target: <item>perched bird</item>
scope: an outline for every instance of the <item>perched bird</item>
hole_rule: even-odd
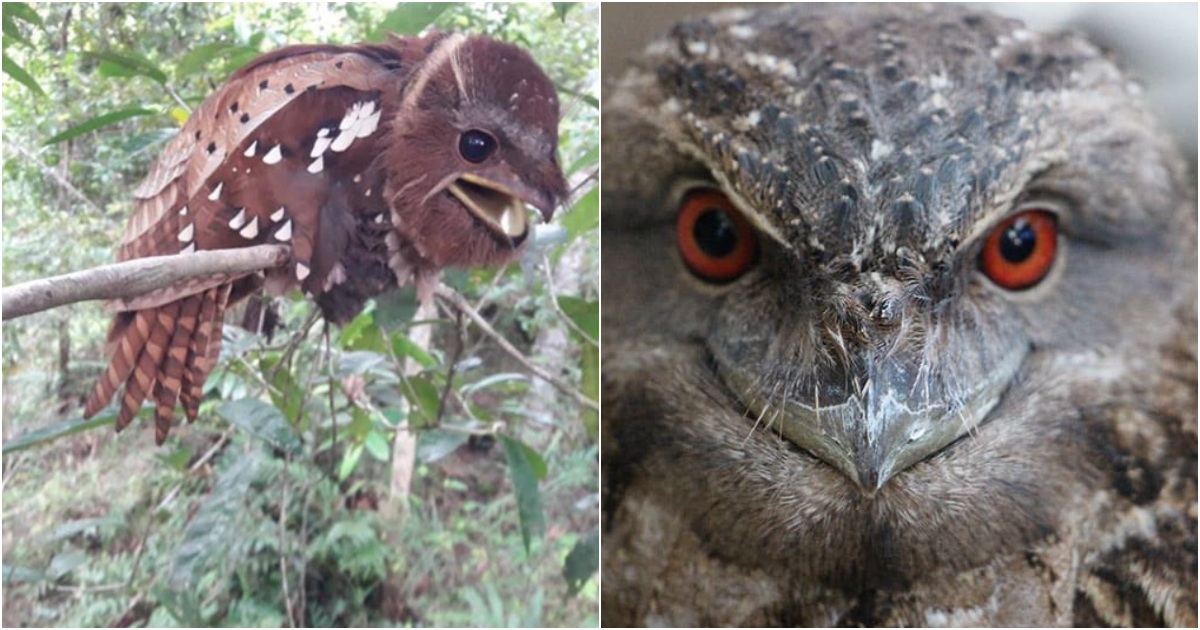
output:
[[[156,439],[161,444],[170,429],[177,400],[191,421],[196,418],[203,385],[218,356],[224,312],[232,304],[263,287],[276,292],[298,287],[314,299],[328,320],[342,323],[360,312],[369,297],[411,282],[427,300],[439,270],[448,266],[493,266],[514,259],[529,232],[526,204],[537,209],[547,221],[567,189],[556,155],[559,107],[554,85],[525,50],[481,36],[433,34],[359,46],[295,45],[262,56],[240,69],[196,110],[135,192],[136,208],[119,249],[119,260],[282,242],[291,246],[292,262],[284,269],[238,277],[211,277],[180,284],[131,301],[117,314],[108,338],[112,360],[87,403],[84,417],[95,415],[123,387],[116,429],[125,428],[148,395],[156,402]]]
[[[674,26],[606,93],[603,112],[602,251],[604,496],[602,618],[605,625],[1196,626],[1196,598],[1196,188],[1190,167],[1138,98],[1139,88],[1093,45],[1072,35],[1031,33],[1021,23],[973,9],[942,5],[803,5],[724,12]]]

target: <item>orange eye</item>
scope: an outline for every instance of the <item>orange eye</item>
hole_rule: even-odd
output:
[[[682,257],[691,271],[703,279],[715,282],[728,282],[738,278],[748,271],[755,261],[757,254],[757,237],[755,231],[726,195],[715,190],[705,189],[688,193],[681,203],[676,227],[677,239]]]
[[[1038,283],[1048,274],[1054,263],[1057,247],[1057,224],[1053,213],[1040,210],[1030,210],[1011,217],[995,228],[988,236],[979,260],[980,268],[987,277],[1003,288],[1016,291],[1030,288]]]

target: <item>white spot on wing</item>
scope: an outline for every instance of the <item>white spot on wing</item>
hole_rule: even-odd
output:
[[[229,223],[229,228],[236,230],[240,229],[245,223],[245,208],[241,208],[238,213],[233,218]]]
[[[377,129],[380,118],[381,112],[375,112],[375,113],[361,120],[356,127],[355,136],[359,138],[367,137]]]
[[[302,281],[306,279],[310,275],[311,271],[309,267],[303,263],[296,263],[296,274],[297,280]]]
[[[208,197],[209,200],[216,201],[219,197],[223,187],[223,183],[218,183],[214,189],[211,192]]]
[[[246,157],[254,157],[256,151],[257,145],[257,141],[253,141],[244,152],[243,155]]]
[[[354,132],[349,130],[344,130],[332,142],[330,148],[336,152],[341,152],[347,149],[356,137]]]
[[[285,215],[285,208],[282,206],[269,217],[273,222],[277,222],[282,220]]]
[[[263,158],[264,163],[271,165],[278,163],[282,158],[281,145],[277,145],[269,151]]]
[[[332,138],[326,136],[324,137],[318,137],[315,142],[312,150],[310,153],[310,157],[316,158],[321,156],[328,148],[332,141]],[[323,128],[322,131],[326,131]]]
[[[257,237],[258,233],[258,224],[257,217],[253,217],[248,225],[239,232],[242,237],[248,239],[253,239]]]
[[[340,262],[334,263],[334,265],[326,279],[323,287],[324,291],[328,291],[335,285],[345,281],[347,276],[344,268]]]
[[[186,254],[194,253],[196,251],[196,247],[194,242],[193,242],[182,248],[181,253]]]
[[[364,102],[354,103],[348,111],[339,124],[339,129],[344,131],[354,126],[363,115]]]
[[[307,168],[308,173],[316,174],[322,171],[324,167],[323,160],[323,156],[316,158]]]
[[[178,235],[178,240],[181,242],[189,242],[193,240],[194,232],[194,223],[189,223],[186,227],[181,230]]]
[[[279,228],[275,234],[275,238],[281,242],[285,242],[289,241],[292,235],[292,223],[289,219],[283,226]]]
[[[188,212],[188,209],[186,205],[180,209],[178,214],[181,216],[187,216]]]

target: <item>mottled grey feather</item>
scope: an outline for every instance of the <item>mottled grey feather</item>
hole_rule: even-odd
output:
[[[605,97],[603,188],[604,445],[605,501],[603,623],[616,625],[1196,625],[1196,193],[1190,168],[1140,100],[1138,86],[1096,47],[1071,35],[1033,33],[1014,20],[947,5],[801,6],[724,12],[680,25],[652,46]],[[997,383],[999,398],[957,438],[868,489],[776,431],[788,405],[877,399],[898,383],[903,397],[933,426],[966,414],[979,383]],[[695,183],[717,186],[734,200],[760,232],[759,264],[736,282],[710,286],[688,273],[676,251],[674,222],[682,192]],[[1028,291],[1005,291],[982,276],[977,262],[984,238],[1003,218],[1027,206],[1053,208],[1061,237],[1051,275]]]

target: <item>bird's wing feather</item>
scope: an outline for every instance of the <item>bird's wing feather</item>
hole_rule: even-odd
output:
[[[136,207],[118,251],[119,260],[274,243],[291,244],[294,265],[276,273],[276,289],[299,284],[311,293],[322,293],[335,262],[313,260],[321,224],[320,209],[333,188],[353,187],[358,200],[370,197],[370,186],[376,187],[374,203],[358,205],[358,211],[385,215],[378,173],[371,166],[387,121],[382,94],[398,92],[406,73],[423,58],[422,40],[396,40],[390,44],[363,47],[297,46],[270,53],[239,71],[195,111],[178,136],[169,144],[135,194]],[[182,400],[188,419],[195,419],[204,382],[219,353],[221,328],[226,307],[262,283],[255,279],[219,275],[187,281],[122,303],[125,312],[117,314],[109,334],[110,366],[97,383],[84,411],[86,417],[96,414],[124,387],[117,426],[126,427],[149,394],[156,400],[157,440],[165,440],[176,400]]]

